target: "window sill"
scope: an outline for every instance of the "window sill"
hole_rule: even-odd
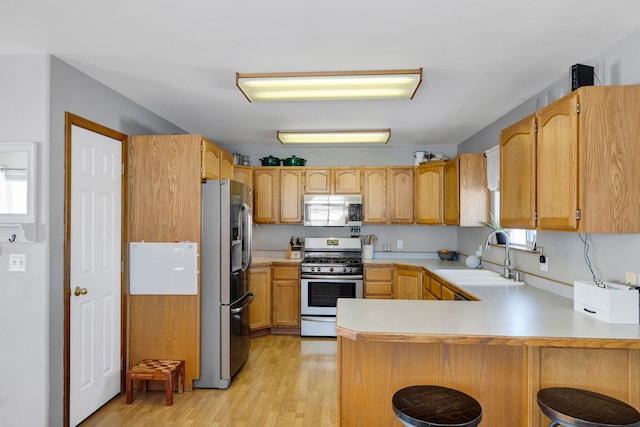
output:
[[[534,254],[538,254],[541,252],[536,250],[532,250],[528,247],[523,245],[514,244],[509,245],[510,250],[515,250]],[[492,243],[491,246],[494,247],[499,247],[504,248],[506,244],[498,244]]]

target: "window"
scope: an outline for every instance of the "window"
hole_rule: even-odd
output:
[[[534,250],[536,241],[536,230],[518,229],[508,229],[507,232],[509,236],[510,245],[520,246],[530,250]],[[500,222],[500,191],[491,191],[491,213],[499,225]]]

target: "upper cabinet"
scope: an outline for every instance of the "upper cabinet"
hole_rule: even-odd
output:
[[[329,194],[332,192],[333,184],[333,178],[332,169],[328,168],[306,168],[305,173],[305,194]]]
[[[536,136],[535,132],[536,120],[534,114],[516,123],[502,131],[500,139],[500,196],[501,200],[500,213],[500,225],[509,228],[523,228],[528,229],[535,228],[536,182]]]
[[[410,224],[414,223],[414,167],[390,167],[387,171],[387,179],[388,187],[387,195],[388,199],[387,203],[389,211],[389,222],[395,224]]]
[[[637,193],[640,186],[640,170],[637,166],[637,160],[640,156],[640,146],[637,142],[640,135],[640,85],[628,86],[589,86],[580,88],[563,98],[538,111],[535,116],[537,131],[534,143],[530,137],[527,144],[536,146],[534,166],[529,165],[529,171],[535,170],[535,186],[531,184],[531,176],[523,174],[517,192],[512,189],[511,194],[523,195],[527,184],[536,196],[536,201],[530,216],[537,219],[535,226],[539,229],[563,231],[616,233],[640,232],[640,210],[637,202]],[[514,137],[509,138],[513,126],[504,130],[501,140],[501,155],[506,154],[501,166],[501,188],[506,180],[519,176],[513,169],[520,167],[507,161],[514,156],[509,146]],[[504,209],[512,201],[501,195],[502,218],[505,218]],[[507,220],[518,221],[507,209]]]
[[[415,173],[415,215],[416,223],[421,224],[440,225],[444,223],[443,212],[443,188],[444,162],[432,162],[423,164],[416,168]]]
[[[254,169],[254,197],[253,218],[255,223],[277,223],[279,218],[280,198],[280,167],[263,167]]]
[[[387,168],[365,167],[363,170],[363,212],[364,210],[363,222],[371,224],[376,223],[382,224],[387,223]]]
[[[233,176],[233,159],[232,154],[227,152],[212,142],[204,138],[197,135],[189,135],[193,137],[199,137],[201,140],[201,177],[203,180],[210,179],[231,179]]]
[[[361,180],[362,172],[361,168],[347,167],[336,167],[332,168],[305,168],[305,194],[361,194],[362,190]]]
[[[333,193],[338,194],[362,194],[362,168],[346,167],[336,167],[332,168],[333,182]]]
[[[304,168],[298,167],[288,167],[280,169],[280,223],[302,223],[303,217],[303,209],[304,181]]]
[[[487,221],[489,209],[489,198],[487,186],[486,165],[486,159],[482,153],[464,153],[444,163],[444,221],[447,225],[470,226],[478,226],[481,221]]]

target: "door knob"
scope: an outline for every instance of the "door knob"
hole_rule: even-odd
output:
[[[87,290],[86,288],[81,288],[77,286],[74,290],[74,294],[75,296],[86,295],[88,291]]]

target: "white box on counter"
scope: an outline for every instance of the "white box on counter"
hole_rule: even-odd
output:
[[[592,281],[574,281],[574,310],[595,318],[609,323],[628,324],[640,324],[639,295],[638,290],[628,286],[606,282],[602,282],[605,287],[601,287]]]

